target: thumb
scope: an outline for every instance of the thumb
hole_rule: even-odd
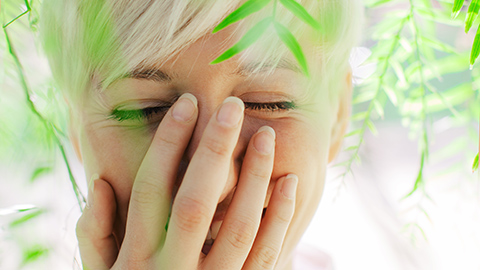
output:
[[[101,179],[94,179],[89,190],[89,193],[87,206],[77,223],[76,232],[81,256],[84,269],[91,269],[100,270],[109,269],[114,263],[118,254],[118,248],[114,237],[112,233],[116,210],[116,204],[114,192],[109,183]]]

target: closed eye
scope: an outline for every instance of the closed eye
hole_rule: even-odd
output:
[[[127,120],[134,121],[149,121],[154,120],[159,117],[163,118],[166,112],[170,109],[171,105],[167,106],[149,107],[143,109],[135,110],[126,110],[114,109],[110,114],[109,119],[113,119],[122,122]],[[245,110],[252,110],[262,112],[279,112],[288,111],[296,108],[295,102],[285,102],[263,103],[259,103],[245,102]]]

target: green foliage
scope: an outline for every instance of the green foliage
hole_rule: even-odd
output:
[[[293,34],[286,27],[275,20],[277,5],[277,0],[273,0],[273,5],[272,16],[264,19],[251,28],[238,42],[209,64],[216,64],[224,61],[236,55],[249,47],[256,42],[272,23],[278,36],[292,53],[299,63],[302,70],[305,76],[309,77],[308,65],[302,49]],[[267,6],[270,0],[249,0],[230,14],[218,25],[214,29],[212,33],[215,33],[234,23],[247,17],[252,14],[261,10]],[[321,29],[320,25],[300,4],[293,0],[280,0],[280,3],[289,10],[298,18],[317,30]]]
[[[215,27],[212,33],[215,33],[236,22],[241,20],[254,13],[259,11],[265,7],[271,0],[249,0],[242,5],[224,19],[220,24]]]
[[[44,213],[44,211],[40,209],[35,209],[30,211],[29,212],[29,213],[15,220],[10,223],[10,228],[14,228],[24,224],[29,221],[39,216]]]
[[[452,11],[452,19],[456,19],[460,13],[462,8],[465,1],[466,0],[455,0]]]
[[[25,265],[35,261],[43,257],[47,256],[50,250],[47,248],[40,245],[35,245],[23,251],[23,254],[22,265]]]
[[[478,152],[474,160],[472,167],[472,172],[476,172],[474,171],[478,170],[479,164],[479,155]]]
[[[479,108],[478,102],[472,102],[479,94],[474,87],[475,75],[471,73],[472,81],[460,82],[446,89],[442,84],[442,77],[457,73],[468,73],[468,59],[464,53],[459,53],[450,41],[443,41],[431,33],[437,33],[436,28],[448,21],[452,21],[451,17],[460,17],[463,0],[433,6],[430,1],[421,1],[403,0],[406,5],[390,6],[389,11],[380,22],[372,26],[371,32],[375,43],[369,61],[377,64],[377,73],[358,88],[353,100],[354,112],[351,118],[356,128],[345,136],[358,138],[357,143],[346,148],[351,158],[341,163],[346,169],[339,177],[343,179],[351,170],[354,161],[359,159],[359,152],[367,129],[376,136],[375,121],[385,118],[386,101],[397,108],[404,126],[409,127],[413,136],[417,138],[420,152],[418,171],[412,188],[405,198],[419,192],[426,196],[426,180],[425,169],[429,161],[430,151],[431,122],[440,115],[451,114],[454,119],[470,122],[478,120],[473,112]],[[373,12],[378,8],[385,9],[392,1],[369,1],[367,7]],[[473,1],[470,6],[470,17],[475,17],[479,10]],[[474,47],[472,52],[477,58],[479,49]],[[457,153],[463,149],[456,149]]]
[[[42,155],[46,157],[46,161],[50,163],[50,157],[56,154],[53,146],[57,147],[63,159],[68,171],[70,180],[78,201],[80,209],[82,209],[81,205],[85,203],[85,198],[78,188],[65,153],[65,147],[63,142],[66,138],[65,134],[62,130],[66,127],[59,128],[58,119],[54,119],[62,110],[60,104],[63,102],[53,102],[57,98],[53,92],[49,92],[45,95],[38,89],[32,90],[28,83],[27,75],[18,55],[10,35],[10,28],[15,27],[25,32],[20,24],[16,25],[14,23],[23,18],[25,14],[29,13],[29,23],[30,31],[36,31],[36,25],[38,22],[38,12],[33,8],[32,2],[24,1],[25,2],[13,1],[2,2],[2,12],[0,20],[5,21],[11,11],[13,13],[23,3],[27,9],[7,22],[2,24],[2,30],[4,39],[5,49],[11,63],[9,67],[15,72],[18,79],[19,90],[22,90],[24,97],[24,104],[28,109],[30,115],[28,121],[30,122],[28,128],[32,129],[32,137],[38,137],[42,138],[41,143],[39,143],[47,146]],[[51,105],[42,112],[38,109],[33,97],[45,97],[46,103]],[[46,168],[35,168],[32,174],[31,181],[35,180],[39,175],[52,171]],[[53,115],[55,117],[47,117],[45,114]],[[58,96],[58,91],[49,88],[55,92]]]
[[[474,22],[478,17],[480,9],[480,0],[472,0],[469,5],[465,22],[465,33],[469,32]],[[472,68],[480,54],[480,26],[477,30],[477,33],[474,41],[472,47],[470,58],[470,64]],[[454,6],[452,10],[452,18],[456,18],[460,12],[463,5],[464,1],[455,0]]]
[[[321,30],[321,26],[308,12],[304,7],[297,2],[293,0],[280,0],[280,3],[293,13],[296,17],[302,20],[306,23],[312,27],[317,30]]]
[[[469,6],[466,19],[465,22],[465,33],[468,33],[471,27],[479,12],[480,6],[480,1],[478,0],[472,0],[472,1]]]
[[[272,22],[272,18],[268,17],[259,22],[246,33],[235,45],[230,48],[217,58],[210,63],[212,64],[216,64],[224,61],[236,55],[250,46],[261,37],[261,35],[265,32]]]
[[[33,172],[31,177],[30,180],[32,182],[36,180],[38,178],[53,171],[53,167],[51,166],[47,166],[49,167],[41,167],[35,168],[34,172]]]
[[[292,52],[299,63],[302,69],[303,73],[307,76],[309,76],[309,73],[306,59],[303,53],[303,51],[300,45],[294,36],[286,27],[279,23],[274,22],[274,25],[276,32],[282,41],[290,50]]]

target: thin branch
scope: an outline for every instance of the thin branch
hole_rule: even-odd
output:
[[[85,202],[86,201],[84,196],[79,189],[70,167],[69,162],[66,156],[63,144],[62,144],[57,131],[57,127],[42,116],[35,106],[31,99],[30,90],[27,84],[23,68],[17,54],[16,53],[11,42],[7,29],[3,27],[4,34],[5,34],[8,51],[14,60],[16,69],[19,76],[20,82],[26,98],[27,105],[32,113],[37,116],[37,117],[44,126],[48,132],[53,133],[55,142],[61,151],[64,162],[66,164],[69,175],[69,178],[76,196],[79,207],[82,212],[82,201]]]

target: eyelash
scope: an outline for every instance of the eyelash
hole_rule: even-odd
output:
[[[114,109],[111,113],[109,118],[116,120],[121,122],[127,120],[139,120],[137,121],[146,120],[150,120],[155,114],[162,113],[166,113],[171,106],[161,106],[157,107],[150,107],[138,110],[124,110]],[[265,103],[253,103],[245,102],[245,110],[253,110],[262,111],[268,113],[282,112],[291,110],[296,108],[295,102],[287,102]]]

